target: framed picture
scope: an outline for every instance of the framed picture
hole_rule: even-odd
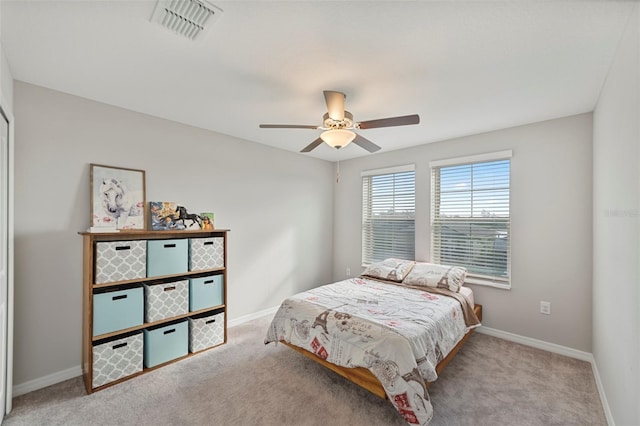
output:
[[[91,226],[95,228],[137,229],[145,230],[145,170],[140,170],[114,167],[90,163]]]
[[[200,217],[202,218],[202,223],[201,228],[205,230],[211,230],[215,229],[214,222],[214,213],[210,213],[209,212],[205,213],[200,213]]]

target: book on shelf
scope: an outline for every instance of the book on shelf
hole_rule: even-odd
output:
[[[155,231],[172,230],[181,230],[185,228],[184,221],[177,223],[178,217],[178,206],[176,202],[158,201],[151,201],[149,204],[151,224],[151,229]]]

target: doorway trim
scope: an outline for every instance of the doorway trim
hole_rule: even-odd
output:
[[[8,125],[7,168],[7,211],[2,213],[7,213],[7,299],[6,322],[6,367],[5,378],[6,376],[5,401],[0,401],[5,406],[5,415],[9,414],[12,410],[13,388],[13,365],[14,333],[14,150],[14,117],[3,95],[0,92],[0,113],[6,118]]]

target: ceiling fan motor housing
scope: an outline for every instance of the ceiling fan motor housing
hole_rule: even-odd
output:
[[[344,129],[353,128],[353,116],[350,112],[345,110],[344,113],[344,120],[335,120],[330,117],[328,113],[323,114],[323,127],[327,129]]]

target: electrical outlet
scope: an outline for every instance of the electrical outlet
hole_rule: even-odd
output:
[[[540,301],[540,313],[543,314],[550,315],[551,313],[551,303],[546,301]]]
[[[347,267],[346,270],[346,276],[351,276],[351,272],[350,267]]]

